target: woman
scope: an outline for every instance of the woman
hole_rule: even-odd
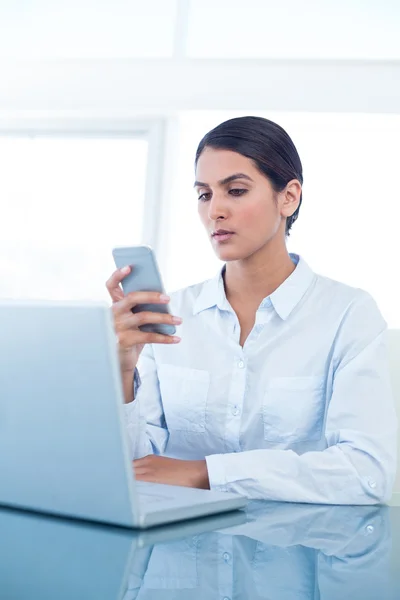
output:
[[[373,299],[367,293],[315,274],[300,256],[288,254],[285,241],[299,213],[302,197],[302,165],[295,147],[287,133],[276,124],[262,118],[246,117],[226,121],[208,133],[201,141],[196,154],[196,183],[199,215],[218,257],[226,264],[215,278],[172,294],[171,304],[175,318],[159,314],[131,314],[131,307],[142,302],[167,301],[148,293],[133,293],[125,298],[119,285],[128,271],[116,271],[106,285],[111,296],[119,344],[128,421],[136,478],[141,480],[238,492],[249,497],[288,501],[343,504],[369,504],[389,499],[395,474],[396,420],[391,394],[385,344],[385,323]],[[181,339],[140,332],[138,325],[145,323],[181,323]],[[133,400],[132,382],[140,354],[139,374]]]

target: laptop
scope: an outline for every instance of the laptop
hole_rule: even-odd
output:
[[[135,481],[129,452],[116,340],[110,308],[104,303],[83,302],[1,301],[0,309],[0,504],[47,513],[129,527],[142,528],[239,509],[247,505],[247,499],[235,494]]]
[[[0,514],[0,598],[14,600],[55,600],[92,600],[115,600],[124,598],[132,573],[136,573],[137,565],[142,563],[144,553],[151,552],[153,545],[173,543],[213,531],[239,526],[246,522],[245,511],[236,511],[169,525],[134,531],[118,527],[67,520],[62,518],[2,508]]]

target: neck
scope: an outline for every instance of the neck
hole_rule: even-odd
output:
[[[268,244],[262,248],[251,256],[243,260],[231,261],[227,263],[225,274],[225,289],[227,298],[230,303],[241,303],[242,301],[250,304],[254,303],[258,306],[263,299],[273,293],[290,275],[294,271],[295,267],[290,257],[285,244],[284,243],[278,248]]]

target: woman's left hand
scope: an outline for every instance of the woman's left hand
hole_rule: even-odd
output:
[[[192,461],[186,460],[174,459],[156,455],[150,455],[133,461],[135,476],[136,480],[196,488],[209,489],[209,481],[206,460],[200,460]]]

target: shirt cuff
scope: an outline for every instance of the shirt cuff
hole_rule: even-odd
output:
[[[131,423],[136,423],[139,419],[140,415],[140,411],[139,402],[135,401],[130,401],[132,402],[126,403],[123,406],[124,410],[127,421]]]
[[[146,423],[141,413],[139,400],[136,400],[124,405],[125,418],[126,422],[126,429],[128,436],[130,455],[131,460],[145,456],[151,453],[151,449],[149,449],[150,444],[148,442],[147,435],[145,435],[146,429]]]
[[[207,466],[210,486],[210,489],[217,491],[228,491],[228,485],[226,479],[226,474],[224,462],[225,456],[222,454],[217,454],[211,455],[205,458]]]

